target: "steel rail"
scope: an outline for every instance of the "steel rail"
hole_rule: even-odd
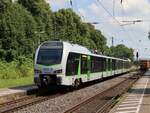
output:
[[[9,102],[4,103],[0,105],[0,113],[7,113],[15,111],[19,109],[21,109],[28,106],[43,102],[44,101],[54,98],[58,97],[59,96],[63,94],[54,94],[56,95],[47,96],[43,97],[45,96],[38,96],[40,97],[34,96],[29,96],[28,98],[28,96],[24,98],[22,98]]]
[[[78,112],[76,111],[81,112],[81,111],[77,111],[83,108],[85,109],[83,110],[86,110],[86,105],[89,106],[87,105],[93,102],[91,101],[99,100],[96,98],[100,98],[105,97],[105,94],[106,96],[108,92],[112,91],[113,88],[114,90],[115,91],[120,85],[121,89],[123,87],[125,87],[123,91],[118,93],[118,94],[114,96],[109,100],[106,99],[106,101],[104,100],[102,100],[102,104],[100,105],[96,105],[96,109],[98,110],[92,111],[92,113],[106,113],[105,111],[109,110],[107,109],[111,107],[111,105],[115,105],[112,103],[114,103],[116,99],[115,98],[119,95],[120,95],[124,92],[128,90],[126,89],[130,89],[128,88],[132,86],[131,85],[139,78],[135,76],[137,75],[135,74],[136,75],[132,75],[132,77],[129,77],[115,85],[109,88],[102,92],[100,92],[93,96],[87,99],[80,103],[65,111],[64,113],[72,113],[76,112],[76,113]],[[128,82],[132,82],[130,83],[127,85]],[[87,108],[89,109],[88,106]],[[82,113],[83,112],[85,111],[82,111]],[[120,88],[119,90],[121,90]],[[87,112],[89,113],[89,111]],[[101,106],[102,105],[104,106]]]

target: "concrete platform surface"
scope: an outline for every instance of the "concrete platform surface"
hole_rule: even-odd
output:
[[[125,94],[118,104],[109,112],[112,113],[150,113],[150,70],[148,70],[135,84],[127,93],[128,94]]]
[[[31,90],[35,90],[38,88],[34,85],[29,85],[25,86],[17,87],[12,88],[8,88],[0,89],[0,97],[3,97],[9,95],[18,94],[22,94],[20,93],[24,94],[28,94],[26,93]]]

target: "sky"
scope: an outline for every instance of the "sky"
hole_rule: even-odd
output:
[[[81,16],[83,22],[98,22],[99,24],[94,25],[97,30],[98,28],[107,39],[107,45],[110,46],[112,45],[111,42],[112,37],[114,37],[114,45],[123,44],[129,47],[134,49],[134,53],[139,52],[139,58],[143,59],[144,58],[150,58],[150,41],[148,38],[148,33],[150,30],[150,0],[122,0],[122,4],[120,0],[72,0],[72,5],[71,7],[70,0],[46,0],[50,5],[50,6],[53,11],[58,11],[59,9],[66,8],[71,8],[80,16]],[[143,22],[138,22],[132,23],[136,20],[143,20]]]

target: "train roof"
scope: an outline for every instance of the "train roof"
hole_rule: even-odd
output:
[[[140,58],[139,61],[150,61],[150,58]]]
[[[90,52],[92,51],[83,46],[77,44],[73,44],[68,42],[63,42],[63,43],[68,45],[66,46],[71,46],[69,47],[70,51],[78,53],[86,54],[90,55],[104,58],[108,58],[117,60],[130,61],[128,60],[121,59],[119,58],[111,57],[99,54],[94,54],[96,53]]]
[[[94,53],[90,50],[83,46],[77,44],[69,43],[71,42],[61,41],[48,41],[41,44],[42,45],[45,43],[59,42],[64,44],[62,45],[67,48],[64,48],[68,50],[71,52],[79,53],[83,54],[87,54],[92,56],[96,56],[99,57],[112,59],[125,61],[129,61],[131,60],[126,60],[118,58],[106,56],[105,55],[97,54]]]

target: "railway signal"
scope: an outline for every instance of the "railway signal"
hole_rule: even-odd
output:
[[[72,0],[70,0],[70,5],[73,6],[73,4]]]
[[[121,0],[121,5],[123,2],[123,0]]]
[[[136,55],[137,61],[139,57],[139,53],[137,51]]]

